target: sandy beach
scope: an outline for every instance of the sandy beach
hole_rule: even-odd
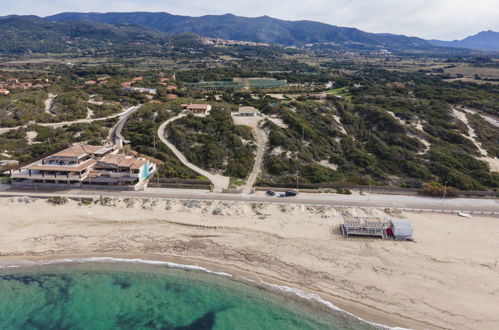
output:
[[[46,199],[0,198],[0,265],[12,264],[20,260],[32,260],[97,256],[162,260],[201,266],[235,275],[301,289],[317,294],[341,308],[367,320],[387,325],[418,329],[499,329],[499,219],[483,217],[463,218],[453,215],[423,213],[417,214],[367,208],[346,208],[220,201],[182,201],[155,199],[123,198],[101,199],[86,205],[71,201],[63,205],[51,205]],[[412,220],[415,242],[400,242],[361,238],[343,238],[338,230],[344,216],[390,216],[385,212]]]

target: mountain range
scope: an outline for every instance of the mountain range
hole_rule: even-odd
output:
[[[383,35],[364,32],[354,28],[339,27],[322,23],[310,21],[285,21],[265,16],[253,18],[236,16],[231,14],[221,15],[212,15],[196,17],[173,15],[166,13],[133,12],[129,13],[63,13],[48,17],[44,19],[58,22],[75,21],[87,21],[114,24],[134,24],[144,26],[164,32],[175,34],[190,32],[206,37],[230,40],[248,41],[289,46],[302,46],[307,44],[326,43],[335,43],[343,45],[366,45],[373,47],[395,49],[416,48],[427,48],[433,46],[422,39],[396,35]]]
[[[154,46],[166,44],[175,35],[190,32],[205,37],[229,40],[248,41],[278,45],[302,47],[310,45],[330,47],[341,50],[388,50],[394,52],[459,52],[458,48],[499,50],[499,33],[487,31],[460,41],[447,42],[434,40],[428,41],[420,38],[391,34],[378,34],[365,32],[354,28],[340,27],[314,21],[286,21],[265,16],[253,18],[241,17],[230,14],[195,17],[174,15],[166,13],[132,12],[128,13],[63,13],[43,18],[35,16],[12,16],[0,17],[0,52],[15,54],[30,52],[58,52],[94,48],[110,50],[119,48],[131,43]]]
[[[499,51],[499,32],[490,31],[484,31],[472,36],[470,36],[462,40],[446,41],[430,40],[431,43],[438,46],[449,47],[464,48],[480,50],[494,50]]]
[[[207,37],[231,40],[249,41],[291,46],[301,46],[312,43],[360,44],[381,47],[389,49],[427,49],[433,46],[474,49],[479,50],[499,50],[499,33],[491,31],[483,32],[460,41],[451,41],[426,40],[415,37],[407,37],[402,35],[369,33],[353,28],[340,27],[323,23],[310,21],[287,21],[265,16],[253,18],[236,16],[231,14],[221,15],[212,15],[197,17],[174,15],[166,13],[133,12],[129,13],[61,13],[44,19],[56,21],[88,21],[112,24],[120,24],[127,23],[141,25],[164,32],[176,34],[184,32],[190,32]]]

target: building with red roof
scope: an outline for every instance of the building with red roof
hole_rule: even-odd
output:
[[[121,154],[115,149],[109,147],[84,145],[76,145],[52,154],[35,160],[30,163],[11,170],[11,181],[14,186],[55,186],[63,188],[78,187],[117,187],[130,190],[142,188],[156,171],[156,165],[145,158]]]
[[[186,110],[196,114],[205,114],[211,111],[211,105],[207,104],[182,104],[182,108],[183,106]]]

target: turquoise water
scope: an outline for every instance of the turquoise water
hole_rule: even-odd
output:
[[[0,329],[212,329],[368,329],[372,327],[340,312],[333,311],[324,307],[305,303],[274,292],[224,277],[195,271],[189,271],[162,266],[107,263],[72,263],[0,270]]]

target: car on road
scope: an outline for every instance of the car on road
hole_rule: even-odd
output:
[[[298,192],[293,190],[289,190],[284,193],[279,195],[279,197],[294,197],[298,195]]]
[[[273,190],[268,190],[267,192],[266,190],[266,195],[272,197],[277,195],[277,193]]]

